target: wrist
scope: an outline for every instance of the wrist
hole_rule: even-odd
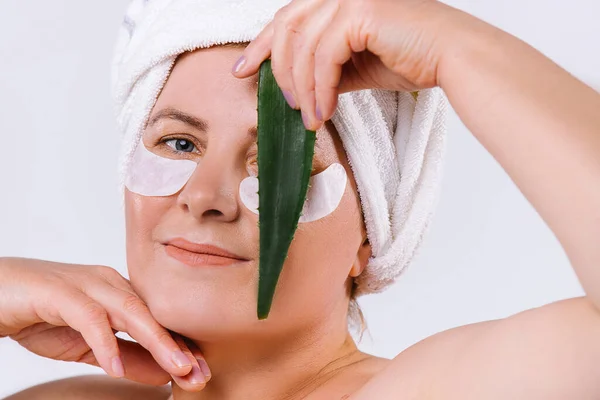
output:
[[[440,39],[439,48],[439,61],[437,71],[437,84],[446,91],[452,86],[453,81],[462,81],[464,73],[468,76],[478,63],[486,63],[497,57],[494,55],[502,53],[507,39],[513,37],[506,32],[476,17],[461,10],[445,5],[448,9]]]

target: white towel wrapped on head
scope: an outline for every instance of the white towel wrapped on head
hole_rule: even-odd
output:
[[[439,193],[445,144],[445,116],[447,101],[440,88],[421,90],[416,98],[409,93],[375,89],[357,91],[341,94],[336,111],[331,120],[339,133],[357,184],[369,241],[372,247],[372,256],[364,272],[357,279],[357,296],[381,291],[393,282],[414,257],[432,218]],[[168,77],[178,55],[184,52],[226,43],[252,41],[280,8],[288,4],[290,0],[134,0],[128,8],[116,45],[112,73],[112,89],[116,104],[118,125],[123,135],[123,146],[120,164],[121,190],[133,155],[155,101]]]

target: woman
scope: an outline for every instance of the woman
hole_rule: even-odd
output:
[[[0,316],[0,334],[9,335],[36,353],[100,365],[111,375],[156,386],[173,379],[172,395],[161,388],[152,393],[157,398],[330,399],[349,395],[354,399],[596,398],[600,392],[596,360],[600,352],[600,284],[595,267],[600,263],[596,242],[599,236],[600,172],[600,96],[521,41],[469,15],[433,1],[365,2],[293,1],[247,48],[232,77],[227,72],[243,50],[232,47],[214,47],[181,55],[150,113],[142,144],[155,155],[175,154],[203,164],[176,195],[153,198],[126,191],[128,258],[131,283],[106,267],[86,268],[29,260],[3,259],[1,280],[5,291]],[[441,86],[464,123],[501,164],[559,238],[588,296],[556,303],[508,318],[459,328],[437,334],[404,351],[393,360],[383,360],[358,352],[348,333],[346,321],[353,279],[363,274],[371,252],[356,184],[338,136],[330,124],[320,131],[314,174],[334,163],[343,165],[350,179],[339,206],[326,219],[297,231],[271,317],[262,325],[253,318],[253,290],[256,277],[256,218],[231,191],[252,168],[253,140],[247,134],[255,122],[255,73],[260,62],[270,55],[275,74],[292,105],[305,111],[307,127],[316,129],[332,117],[338,93],[374,87],[407,91]],[[207,262],[184,260],[191,243],[211,240],[235,254],[237,268],[191,270],[182,265]],[[77,397],[91,378],[51,383],[13,398],[64,398],[67,389]],[[123,397],[149,387],[105,381],[84,393],[101,398],[117,387]],[[332,248],[313,249],[329,235],[343,234],[345,241]],[[130,333],[141,345],[116,341],[110,328]],[[172,110],[204,110],[183,122]],[[205,132],[187,126],[206,118]],[[311,267],[310,274],[301,273],[299,265]],[[302,38],[311,46],[294,46]],[[233,120],[228,109],[241,111]],[[176,333],[172,341],[163,326]],[[36,289],[41,296],[26,295]]]

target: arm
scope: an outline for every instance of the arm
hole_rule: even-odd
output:
[[[438,81],[461,119],[472,133],[502,166],[558,238],[590,300],[600,312],[600,95],[527,44],[513,36],[456,9],[453,34],[449,35],[448,51],[441,59],[438,71]]]
[[[461,28],[451,30],[444,47],[451,50],[442,57],[437,71],[439,84],[445,91],[452,105],[466,126],[501,165],[554,232],[566,252],[588,296],[553,303],[517,314],[509,318],[458,327],[432,336],[402,352],[386,370],[377,376],[356,395],[356,399],[393,399],[400,394],[407,399],[482,400],[524,400],[597,399],[600,392],[600,245],[600,96],[526,43],[456,9],[453,25]]]

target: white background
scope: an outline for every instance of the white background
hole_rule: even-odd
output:
[[[109,67],[114,39],[126,5],[126,1],[4,0],[0,15],[0,256],[24,256],[65,262],[111,265],[126,275],[123,218],[117,186],[117,155],[119,145],[109,95]],[[448,158],[440,207],[418,259],[391,291],[361,300],[372,334],[361,343],[362,349],[391,358],[406,347],[434,333],[463,324],[502,317],[560,299],[581,295],[582,290],[556,238],[496,162],[465,128],[453,112],[449,118]],[[596,0],[454,0],[449,2],[526,40],[581,79],[599,89],[600,85],[599,23],[600,3]],[[44,359],[28,352],[9,339],[0,339],[0,397],[41,382],[75,375],[104,372],[98,368]]]

